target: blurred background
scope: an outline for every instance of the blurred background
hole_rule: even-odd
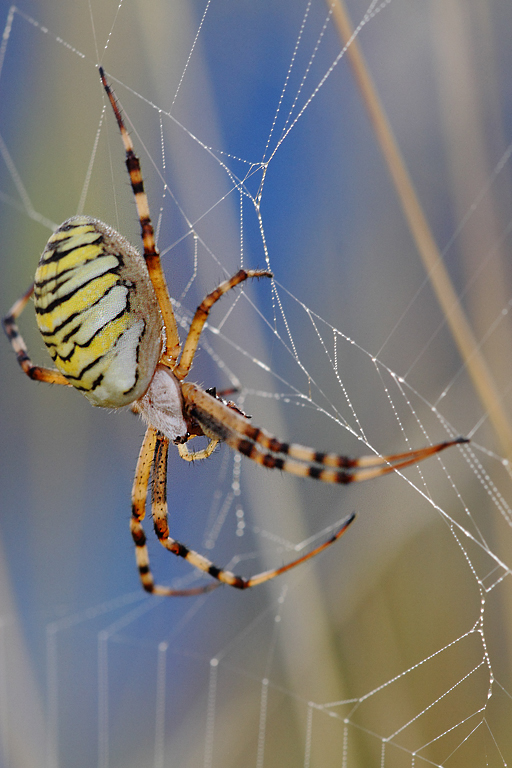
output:
[[[468,462],[457,448],[404,474],[349,488],[334,488],[265,471],[221,447],[208,461],[189,466],[171,451],[168,489],[172,536],[246,575],[292,560],[297,542],[319,542],[347,513],[358,511],[356,522],[337,546],[290,574],[244,594],[224,587],[202,598],[167,600],[146,597],[139,585],[129,531],[130,491],[144,426],[130,413],[95,410],[76,391],[34,383],[21,374],[7,340],[0,341],[1,481],[0,765],[5,766],[278,766],[501,766],[512,759],[510,532],[508,449],[494,429],[425,272],[380,150],[336,27],[323,0],[264,3],[107,1],[24,2],[15,8],[1,2],[0,143],[1,314],[27,289],[52,228],[79,211],[103,219],[139,245],[139,228],[115,120],[106,106],[95,66],[102,63],[119,98],[141,162],[163,261],[179,320],[185,325],[203,295],[241,266],[272,268],[276,288],[261,281],[216,308],[190,378],[218,389],[238,385],[243,410],[282,439],[354,455],[402,451],[468,433],[475,443]],[[490,372],[505,431],[511,404],[510,169],[506,152],[512,136],[510,35],[512,10],[506,0],[395,0],[374,7],[358,38],[448,273]],[[189,566],[159,551],[156,540],[149,549],[158,582],[195,584]],[[19,324],[33,360],[49,363],[29,305]],[[347,4],[354,28],[365,18],[367,4],[354,0]],[[261,187],[260,221],[253,201]]]

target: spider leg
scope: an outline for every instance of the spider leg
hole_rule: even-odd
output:
[[[184,559],[200,570],[217,579],[217,583],[204,588],[199,591],[207,591],[216,587],[220,583],[224,583],[239,589],[245,589],[255,586],[271,579],[305,562],[321,552],[342,536],[355,517],[354,513],[344,520],[340,528],[327,540],[311,551],[297,559],[279,568],[263,572],[249,578],[245,578],[218,567],[205,557],[169,536],[167,504],[167,464],[169,440],[159,433],[155,433],[154,459],[152,501],[152,512],[155,532],[161,543],[167,550]],[[159,590],[158,594],[178,594],[174,591],[164,592]]]
[[[272,277],[272,273],[266,270],[248,270],[240,269],[234,276],[220,284],[215,290],[208,294],[198,307],[191,323],[187,337],[184,344],[180,362],[173,371],[175,375],[179,380],[183,380],[189,373],[198,344],[200,336],[212,306],[228,291],[249,278]]]
[[[253,587],[270,580],[290,570],[314,557],[339,539],[345,532],[355,518],[355,513],[351,513],[343,522],[340,528],[328,539],[305,555],[287,564],[278,568],[265,571],[246,579],[235,575],[227,571],[223,571],[224,577],[222,580],[231,585],[243,589]],[[232,581],[229,581],[227,577],[231,577]]]
[[[19,331],[16,321],[31,297],[34,291],[34,284],[32,284],[28,291],[14,304],[8,313],[2,320],[2,324],[5,332],[15,352],[18,362],[25,374],[34,380],[43,381],[49,383],[71,386],[70,383],[63,374],[56,370],[35,365],[30,359],[26,345]]]
[[[155,243],[154,230],[151,220],[147,196],[145,192],[141,171],[140,162],[135,153],[133,144],[125,126],[122,115],[112,91],[106,80],[104,70],[100,66],[99,71],[104,89],[108,97],[116,118],[123,142],[126,154],[126,164],[134,196],[141,227],[141,231],[144,250],[144,256],[152,284],[156,294],[166,329],[166,347],[161,362],[173,368],[179,355],[180,347],[178,330],[158,250]]]
[[[143,588],[149,593],[168,596],[191,596],[210,591],[217,586],[216,584],[183,590],[177,590],[155,584],[150,568],[145,533],[141,523],[144,518],[149,478],[155,455],[158,432],[152,427],[148,427],[143,442],[137,464],[132,493],[132,513],[130,525],[131,532],[135,545],[136,561]]]
[[[253,426],[244,418],[218,400],[213,398],[193,384],[182,382],[182,392],[184,399],[186,412],[197,421],[207,436],[225,441],[228,445],[257,463],[270,468],[275,468],[302,477],[310,477],[326,482],[347,484],[353,482],[359,482],[378,477],[418,462],[453,445],[468,442],[464,437],[412,451],[383,457],[368,456],[354,459],[343,455],[319,452],[303,446],[281,442],[264,430]]]

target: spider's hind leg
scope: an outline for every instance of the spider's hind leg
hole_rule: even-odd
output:
[[[2,319],[2,324],[5,332],[13,348],[20,366],[25,374],[34,380],[43,381],[47,383],[71,386],[65,376],[55,369],[46,368],[33,364],[29,356],[26,345],[19,331],[16,321],[29,301],[34,292],[34,284],[32,284],[28,291],[19,299],[15,303],[11,308],[7,315]]]
[[[135,153],[133,143],[125,125],[121,112],[111,88],[106,79],[104,69],[99,66],[99,72],[102,84],[116,118],[125,150],[126,158],[126,164],[140,222],[144,253],[144,257],[161,312],[166,330],[166,348],[161,362],[173,368],[179,355],[180,349],[179,335],[170,297],[158,250],[156,246],[153,226],[150,215],[148,200],[145,191],[139,159]]]

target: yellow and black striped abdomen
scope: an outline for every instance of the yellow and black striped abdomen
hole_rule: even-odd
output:
[[[49,239],[36,271],[34,296],[37,324],[58,370],[96,406],[119,407],[128,404],[141,397],[148,387],[162,351],[163,325],[157,301],[143,258],[135,248],[118,233],[96,219],[80,216],[65,221]]]

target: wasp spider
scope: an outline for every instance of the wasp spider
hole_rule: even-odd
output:
[[[242,589],[258,585],[310,559],[338,539],[352,522],[354,515],[349,516],[333,536],[307,554],[279,568],[245,578],[223,569],[171,537],[168,529],[166,491],[169,442],[176,444],[181,458],[189,461],[207,458],[221,440],[259,465],[322,481],[343,484],[376,478],[424,459],[456,443],[464,442],[463,438],[387,457],[369,456],[356,459],[281,442],[261,428],[253,427],[232,402],[224,402],[213,389],[205,391],[187,380],[205,321],[213,305],[228,291],[250,278],[272,278],[271,271],[242,269],[207,295],[196,311],[183,347],[180,343],[176,321],[156,245],[139,163],[115,98],[100,67],[100,78],[117,120],[126,153],[126,162],[142,231],[143,256],[115,230],[95,219],[81,215],[67,220],[51,236],[40,259],[33,284],[2,321],[22,369],[31,379],[76,387],[93,405],[114,408],[130,405],[148,424],[138,460],[132,492],[131,532],[135,546],[137,565],[144,590],[160,595],[189,595],[207,591],[223,583]],[[150,568],[143,523],[150,475],[152,479],[152,516],[156,534],[163,547],[216,579],[207,586],[178,591],[155,583]],[[37,324],[57,369],[43,368],[32,363],[15,321],[33,294]],[[206,436],[210,442],[204,450],[188,451],[187,442],[196,436]]]

